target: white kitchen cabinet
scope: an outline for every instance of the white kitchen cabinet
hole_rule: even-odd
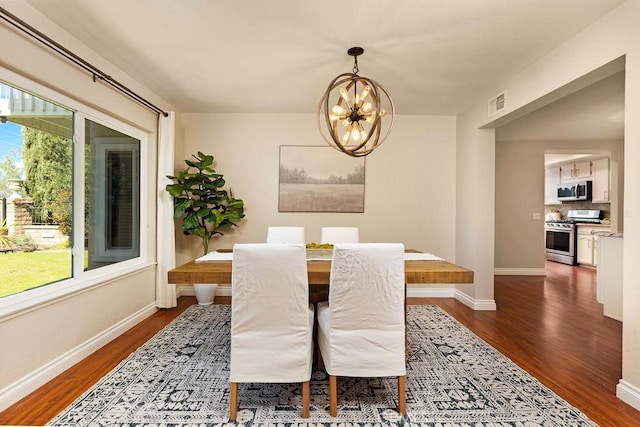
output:
[[[594,264],[593,253],[593,236],[589,233],[578,233],[577,244],[577,260],[578,264],[585,264],[592,265]]]
[[[562,165],[560,166],[561,176],[561,182],[573,181],[574,177],[574,171],[573,164],[565,164],[567,165]]]
[[[592,165],[590,161],[586,161],[586,162],[575,163],[575,178],[578,179],[586,179],[591,177],[592,175]]]
[[[568,182],[578,180],[588,179],[592,177],[591,161],[586,161],[584,162],[579,162],[563,164],[560,166],[561,172],[561,182]]]
[[[597,266],[598,258],[598,241],[599,237],[598,233],[610,233],[610,228],[601,226],[583,225],[579,224],[577,227],[577,260],[578,264]]]
[[[610,202],[610,181],[609,158],[604,158],[593,161],[592,166],[592,202],[597,203],[605,203]]]
[[[560,167],[558,166],[546,168],[545,173],[545,205],[561,204],[561,202],[557,200],[557,187],[560,182]]]

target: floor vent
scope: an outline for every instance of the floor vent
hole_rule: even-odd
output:
[[[507,96],[506,90],[496,96],[489,99],[488,104],[488,116],[490,117],[500,112],[506,108]]]

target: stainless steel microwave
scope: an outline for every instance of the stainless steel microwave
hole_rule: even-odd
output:
[[[559,184],[557,188],[557,200],[564,201],[587,200],[592,200],[592,181],[581,181],[579,182],[575,182],[563,184]]]

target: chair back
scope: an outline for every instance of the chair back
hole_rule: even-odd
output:
[[[328,243],[332,244],[341,243],[359,243],[359,229],[356,227],[322,227],[321,232],[321,243]]]
[[[259,244],[234,244],[232,275],[231,357],[230,382],[297,382],[308,381],[311,374],[312,324],[308,301],[308,280],[305,247],[301,245],[259,243]]]
[[[267,237],[266,242],[269,243],[294,244],[305,244],[305,232],[304,227],[293,227],[269,226],[267,232]]]
[[[359,376],[402,375],[406,372],[405,367],[405,303],[404,248],[403,244],[387,243],[362,243],[358,244],[334,244],[329,293],[330,328],[332,353],[331,362],[337,375]]]

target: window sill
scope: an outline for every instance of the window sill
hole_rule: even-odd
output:
[[[0,298],[0,322],[8,319],[69,298],[81,293],[93,290],[123,278],[155,267],[156,263],[135,261],[125,266],[124,263],[118,263],[117,269],[109,269],[109,271],[97,271],[85,272],[83,279],[70,279],[28,290],[12,295]]]

